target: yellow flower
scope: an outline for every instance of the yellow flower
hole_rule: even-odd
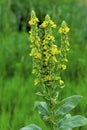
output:
[[[68,33],[70,29],[67,25],[65,21],[63,21],[60,28],[59,29],[59,33],[63,34],[67,34]]]
[[[43,40],[43,45],[49,44],[48,43],[48,41],[47,40]]]
[[[41,58],[41,54],[38,52],[36,48],[32,48],[30,55],[30,56],[34,56],[32,57],[39,59]]]
[[[64,62],[68,62],[68,59],[66,58],[63,59]]]
[[[32,74],[35,74],[36,72],[36,70],[34,68],[32,71]]]
[[[56,24],[53,24],[52,27],[55,28],[56,28]]]
[[[59,33],[63,34],[67,34],[69,32],[70,28],[66,27],[65,28],[61,27],[60,26]]]
[[[51,27],[56,28],[56,24],[54,24],[54,23],[51,19],[50,21]]]
[[[53,41],[54,41],[54,36],[52,36],[48,34],[46,37],[46,39],[50,41],[50,40]]]
[[[60,80],[59,83],[61,86],[64,85],[64,81],[62,80]]]
[[[50,55],[47,51],[45,51],[43,53],[45,58],[45,62],[46,61],[49,59]]]
[[[35,39],[35,45],[38,47],[40,47],[40,39],[38,37],[36,41]]]
[[[64,70],[66,69],[66,65],[62,64],[59,64],[58,67],[59,69]]]
[[[51,76],[49,75],[47,75],[44,79],[44,81],[48,81],[51,80]]]
[[[66,65],[62,65],[62,70],[65,70],[66,69]]]
[[[51,50],[51,54],[54,55],[59,53],[59,52],[56,45],[53,45]]]
[[[37,78],[34,82],[34,85],[36,85],[40,82],[39,81]]]
[[[28,22],[30,26],[34,25],[38,22],[39,22],[38,18],[34,18],[33,20],[33,18]]]
[[[67,48],[66,47],[66,51],[69,51],[71,49]]]
[[[29,34],[32,34],[32,31],[30,29]]]
[[[38,52],[37,51],[34,55],[35,58],[37,59],[41,59],[41,54]]]
[[[46,28],[48,26],[48,22],[46,21],[44,21],[41,25],[42,28]]]

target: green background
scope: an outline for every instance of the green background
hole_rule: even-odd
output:
[[[28,31],[30,30],[28,23],[30,16],[31,10],[34,9],[41,23],[43,21],[46,14],[49,14],[53,21],[57,24],[59,29],[62,20],[65,20],[70,28],[69,38],[70,44],[70,52],[68,53],[68,57],[69,61],[67,65],[67,69],[62,75],[63,80],[64,80],[66,85],[61,94],[62,98],[73,95],[78,94],[83,96],[82,100],[75,110],[72,111],[72,115],[79,114],[83,115],[83,116],[87,117],[87,0],[82,0],[84,1],[78,0],[51,0],[0,0],[0,130],[18,130],[22,127],[31,123],[35,123],[43,128],[43,130],[47,130],[44,124],[41,120],[37,112],[33,110],[34,101],[39,99],[35,95],[36,92],[39,91],[41,86],[34,86],[34,76],[31,74],[32,70],[32,60],[29,56],[30,49],[29,46],[30,44]],[[53,34],[56,36],[57,42],[59,45],[60,38],[56,32]],[[87,126],[75,129],[76,130],[86,130]]]

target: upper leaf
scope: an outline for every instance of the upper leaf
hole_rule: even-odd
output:
[[[72,116],[69,114],[67,114],[64,118],[59,121],[57,125],[58,125],[58,130],[64,130],[68,129],[66,130],[70,129],[71,130],[73,128],[82,126],[87,125],[87,118],[84,117],[80,115]]]
[[[46,102],[42,102],[39,101],[35,102],[35,110],[37,108],[39,111],[39,113],[42,119],[47,119],[48,117],[49,112],[48,111],[48,107]]]
[[[61,101],[63,102],[60,102],[64,104],[62,105],[57,109],[56,113],[57,117],[59,115],[64,115],[68,113],[70,111],[75,108],[82,98],[82,96],[76,95],[72,96],[71,96]]]
[[[30,124],[30,125],[20,129],[21,130],[43,130],[41,128],[34,124]]]

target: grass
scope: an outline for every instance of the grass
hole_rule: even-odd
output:
[[[38,115],[36,111],[35,113],[33,110],[35,100],[38,100],[36,96],[35,95],[35,91],[36,93],[39,89],[38,87],[34,87],[33,84],[33,79],[32,75],[29,79],[26,80],[23,78],[17,75],[15,75],[11,80],[7,79],[6,81],[2,79],[0,79],[0,86],[1,84],[0,91],[0,129],[3,130],[18,130],[22,127],[29,124],[35,122],[33,123],[40,124],[40,126],[46,130],[45,126]],[[76,94],[83,95],[83,99],[76,109],[72,112],[73,116],[75,114],[81,114],[87,117],[87,105],[86,101],[87,101],[86,91],[86,87],[87,83],[86,79],[83,79],[83,81],[81,81],[77,84],[73,82],[66,82],[66,86],[63,92],[61,92],[62,98],[65,97],[70,96],[74,94]],[[87,127],[85,127],[81,129],[84,130],[87,128]]]
[[[44,127],[44,125],[39,117],[36,112],[33,112],[32,108],[33,110],[34,101],[37,99],[35,95],[34,97],[34,94],[39,88],[34,87],[33,85],[33,81],[32,76],[27,80],[25,80],[21,77],[16,75],[15,77],[14,77],[10,80],[6,80],[4,84],[3,81],[3,79],[0,79],[0,86],[1,84],[0,91],[0,100],[1,98],[0,102],[1,106],[0,105],[1,112],[0,125],[0,129],[3,130],[1,129],[7,130],[11,129],[12,130],[17,129],[17,130],[23,126],[28,125],[30,123],[34,122],[38,124],[42,124],[40,125]],[[87,100],[86,93],[85,93],[87,81],[84,79],[83,81],[76,85],[75,83],[71,82],[72,83],[67,82],[66,85],[66,87],[62,93],[63,93],[64,97],[71,96],[73,94],[77,94],[84,95],[83,99],[79,106],[77,107],[73,113],[73,114],[78,113],[76,114],[81,114],[85,116],[87,116],[87,106],[86,102]]]
[[[41,121],[39,117],[39,115],[38,117],[36,112],[35,115],[33,110],[34,102],[36,100],[36,96],[34,96],[34,93],[37,92],[37,87],[36,89],[33,85],[33,81],[32,77],[26,80],[25,81],[22,77],[15,75],[11,80],[7,79],[4,83],[2,78],[1,80],[0,78],[0,85],[1,83],[0,92],[0,118],[1,116],[0,121],[0,129],[3,130],[1,129],[7,130],[11,129],[12,130],[16,129],[17,130],[33,121],[37,123],[40,123]],[[37,119],[36,117],[37,115]]]

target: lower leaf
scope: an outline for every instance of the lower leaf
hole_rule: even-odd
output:
[[[34,124],[30,124],[30,125],[20,129],[21,130],[43,130],[41,128]]]
[[[58,129],[61,130],[71,130],[73,128],[82,126],[87,125],[87,118],[84,117],[80,115],[72,116],[69,114],[68,113],[65,117],[58,122]]]

